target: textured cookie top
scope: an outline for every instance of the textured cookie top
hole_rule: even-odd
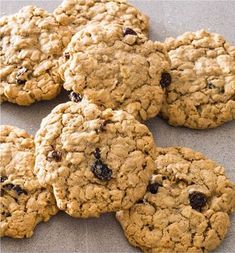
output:
[[[235,206],[235,185],[225,176],[223,167],[208,159],[199,153],[187,148],[159,148],[156,163],[155,170],[143,200],[135,204],[130,210],[117,212],[117,218],[121,224],[128,239],[133,245],[141,248],[146,252],[206,252],[215,249],[223,239],[227,231],[230,222],[228,214],[232,211]]]
[[[167,119],[171,125],[178,126],[184,126],[199,129],[216,127],[235,118],[235,48],[229,45],[221,35],[210,33],[202,30],[197,32],[188,32],[177,38],[169,38],[165,43],[167,47],[170,58],[172,62],[172,84],[166,90],[166,97],[162,109],[162,116]]]
[[[56,96],[60,90],[61,86],[61,80],[58,74],[58,67],[57,58],[62,54],[63,48],[67,45],[71,38],[71,34],[67,28],[59,26],[53,15],[37,7],[32,6],[28,6],[23,8],[17,13],[11,16],[5,16],[0,19],[0,60],[1,64],[0,77],[0,94],[2,102],[6,100],[21,105],[28,105],[39,100],[47,100]]]
[[[69,102],[57,106],[42,122],[41,127],[36,136],[36,163],[35,167],[39,180],[43,183],[47,183],[52,184],[58,207],[74,217],[81,217],[98,216],[102,213],[129,208],[134,202],[143,197],[150,177],[154,167],[155,145],[152,135],[146,126],[139,123],[134,117],[123,111],[114,111],[110,109],[102,111],[95,105],[84,100],[79,103]]]
[[[90,24],[74,36],[65,51],[64,57],[61,58],[61,66],[60,71],[61,75],[65,81],[64,86],[66,90],[71,90],[89,98],[90,100],[104,108],[122,109],[133,115],[139,119],[145,120],[154,117],[159,111],[162,104],[163,92],[163,87],[169,84],[169,73],[170,63],[165,49],[162,43],[149,41],[143,34],[137,33],[133,30],[129,28],[123,30],[123,26],[111,24],[102,25],[98,24]]]
[[[33,138],[23,130],[10,126],[0,126],[0,151],[1,155],[0,172],[1,176],[0,178],[1,188],[0,207],[1,211],[0,216],[1,220],[0,225],[0,236],[7,236],[17,238],[29,237],[32,236],[35,226],[41,221],[47,221],[52,215],[56,214],[57,210],[54,198],[50,188],[43,188],[39,183],[33,171],[34,165],[34,145]]]
[[[60,6],[55,9],[54,14],[57,21],[63,25],[70,25],[75,32],[81,29],[85,25],[92,21],[100,22],[117,23],[127,27],[135,28],[139,29],[145,33],[148,33],[149,23],[148,17],[143,14],[137,9],[128,3],[124,0],[116,0],[112,1],[108,0],[64,0]]]

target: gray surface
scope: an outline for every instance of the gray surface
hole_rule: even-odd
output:
[[[101,252],[139,252],[127,244],[119,225],[116,221],[113,214],[107,214],[98,219],[75,219],[61,213],[48,222],[38,226],[32,239],[18,240],[14,240],[6,238],[2,239],[1,251],[5,253],[10,252]],[[151,22],[152,28],[151,35],[152,39],[164,40],[165,36],[175,36],[189,30],[196,30],[202,28],[207,28],[222,34],[229,40],[234,43],[235,41],[235,1],[177,1],[133,0],[132,2],[151,17]],[[198,131],[181,128],[174,128],[169,126],[160,119],[156,118],[147,123],[154,135],[159,146],[181,145],[186,146],[205,153],[208,157],[217,161],[224,165],[227,169],[227,173],[235,182],[235,170],[234,166],[235,162],[235,121],[224,125],[217,129],[202,131]],[[55,100],[48,102],[41,102],[26,108],[6,103],[2,105],[1,116],[1,124],[12,124],[25,129],[34,134],[39,127],[41,119],[47,115],[55,105],[67,100],[67,96],[65,92]],[[13,13],[23,6],[30,3],[34,3],[51,11],[60,1],[12,1],[0,1],[1,5],[1,15]],[[233,223],[230,229],[227,237],[222,245],[216,252],[235,252],[235,217],[233,216]]]

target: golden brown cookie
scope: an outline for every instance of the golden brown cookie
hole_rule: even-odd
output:
[[[172,64],[172,82],[170,86],[166,88],[166,94],[161,111],[162,116],[173,126],[183,126],[191,128],[200,129],[212,128],[217,127],[235,118],[235,48],[228,43],[221,35],[202,30],[195,32],[188,32],[176,38],[170,38],[165,42]]]
[[[162,43],[148,40],[146,36],[131,29],[124,29],[123,26],[115,24],[92,24],[87,26],[73,37],[65,51],[64,57],[60,60],[60,71],[61,75],[64,80],[64,88],[84,96],[102,108],[122,109],[133,115],[140,120],[146,120],[156,116],[160,110],[162,103],[164,88],[169,85],[171,80],[169,72],[170,68],[170,61],[166,51]]]
[[[101,23],[105,22],[110,24],[113,23],[119,24],[126,28],[127,27],[133,28],[141,31],[146,34],[148,33],[149,25],[149,18],[141,12],[136,8],[124,0],[69,0],[65,0],[54,10],[54,15],[57,21],[62,25],[71,27],[74,32],[75,33],[81,29],[90,22],[94,22]]]
[[[36,226],[39,222],[48,221],[51,216],[55,215],[58,211],[52,191],[52,187],[42,187],[39,183],[36,176],[33,171],[35,159],[34,154],[34,144],[33,137],[26,133],[25,131],[13,126],[1,126],[0,129],[0,176],[1,189],[0,204],[0,236],[6,236],[16,238],[31,237]]]
[[[130,208],[132,204],[144,195],[148,182],[154,167],[155,149],[154,139],[152,135],[146,126],[138,122],[134,117],[123,111],[115,111],[111,109],[101,110],[95,105],[83,99],[80,103],[68,102],[57,106],[53,110],[43,121],[35,139],[36,145],[36,163],[35,167],[40,182],[52,185],[57,203],[58,207],[74,217],[85,217],[98,216],[105,212],[111,212],[117,210]]]
[[[133,245],[140,248],[145,252],[157,253],[182,252],[198,253],[207,252],[213,250],[220,245],[226,234],[230,223],[229,215],[233,210],[235,206],[235,185],[225,176],[223,167],[203,155],[188,148],[159,148],[155,165],[155,170],[150,181],[144,198],[136,203],[128,210],[117,212],[117,218],[120,222],[129,241]]]
[[[0,60],[1,64],[0,73],[0,102],[7,101],[21,105],[29,105],[37,101],[44,100],[49,100],[55,97],[60,91],[62,85],[62,81],[58,73],[58,58],[62,53],[64,48],[71,39],[72,34],[67,27],[63,27],[58,24],[52,14],[40,8],[33,6],[26,6],[17,13],[10,16],[5,16],[0,19]]]

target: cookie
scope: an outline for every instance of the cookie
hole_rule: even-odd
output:
[[[225,176],[223,167],[203,155],[188,148],[159,148],[153,175],[143,199],[135,204],[128,210],[117,212],[117,218],[120,222],[129,241],[133,245],[140,248],[145,252],[185,252],[198,253],[211,251],[220,245],[226,234],[230,223],[229,215],[233,210],[235,206],[235,185]]]
[[[5,236],[17,238],[31,237],[37,224],[42,221],[48,221],[50,217],[56,214],[58,210],[55,201],[51,188],[47,187],[42,187],[39,183],[36,176],[33,171],[35,159],[34,154],[34,144],[33,137],[26,133],[25,131],[13,126],[0,126],[0,151],[1,155],[0,172],[0,182],[1,186],[0,207],[1,210],[0,215],[0,237]]]
[[[43,121],[35,139],[36,145],[36,160],[35,169],[41,183],[52,185],[57,203],[58,207],[72,216],[77,217],[95,217],[105,212],[110,212],[128,208],[144,195],[149,179],[154,168],[155,150],[155,145],[152,135],[146,126],[138,122],[134,117],[123,111],[114,111],[111,109],[101,110],[95,105],[83,99],[80,103],[68,102],[57,106],[52,111]]]
[[[172,64],[172,84],[166,90],[166,95],[161,112],[162,116],[173,126],[184,126],[190,128],[198,129],[215,128],[235,118],[235,47],[233,47],[220,35],[202,30],[195,32],[188,32],[177,38],[170,38],[165,42]]]
[[[70,26],[74,32],[74,33],[78,31],[83,27],[89,23],[93,21],[100,23],[104,22],[111,23],[115,23],[120,24],[126,27],[134,28],[139,30],[146,34],[148,33],[149,25],[149,18],[143,14],[136,8],[131,5],[124,0],[116,0],[112,1],[108,0],[64,0],[61,5],[56,8],[54,12],[54,16],[59,23],[66,26]]]
[[[16,14],[9,16],[5,16],[0,19],[0,60],[1,64],[0,77],[0,92],[1,102],[7,101],[21,105],[29,105],[40,100],[49,100],[55,97],[60,91],[62,85],[62,81],[58,73],[58,57],[61,56],[63,50],[70,40],[72,35],[68,28],[60,26],[52,15],[40,8],[33,6],[28,6],[23,8]]]
[[[144,35],[129,28],[124,30],[121,25],[113,24],[90,24],[74,36],[65,51],[64,57],[61,58],[60,65],[60,73],[64,81],[64,88],[78,93],[103,108],[122,109],[133,115],[138,119],[142,120],[146,120],[157,115],[161,108],[164,90],[170,83],[171,79],[169,72],[170,66],[170,62],[167,53],[163,44],[159,42],[153,42],[147,39]]]

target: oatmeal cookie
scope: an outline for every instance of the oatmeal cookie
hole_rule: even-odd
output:
[[[60,72],[61,76],[64,80],[64,88],[79,93],[103,108],[122,109],[133,115],[140,120],[146,120],[157,115],[161,108],[164,90],[171,83],[171,77],[169,73],[170,67],[170,62],[167,53],[163,44],[159,42],[153,42],[147,39],[142,33],[138,33],[129,28],[124,30],[122,26],[115,24],[90,24],[74,36],[65,51],[64,57],[61,57],[60,64]]]
[[[111,109],[101,110],[95,105],[83,99],[80,103],[68,102],[57,106],[52,111],[43,121],[35,139],[36,145],[36,162],[35,169],[41,183],[52,185],[57,203],[58,207],[72,216],[77,217],[87,217],[98,216],[103,213],[123,209],[129,208],[134,202],[143,197],[152,172],[154,168],[155,146],[152,135],[146,126],[140,123],[131,115],[123,111],[114,111]]]
[[[230,223],[229,215],[233,210],[235,206],[235,185],[225,176],[223,167],[203,155],[188,148],[159,148],[157,158],[155,164],[155,170],[148,186],[147,191],[143,199],[138,202],[128,210],[117,212],[117,218],[120,222],[129,241],[133,245],[140,248],[145,252],[165,253],[174,252],[185,252],[198,253],[207,252],[213,250],[220,245],[226,234]]]
[[[106,0],[64,0],[61,5],[56,8],[54,12],[54,16],[59,23],[66,26],[70,26],[75,33],[90,22],[94,22],[101,23],[103,22],[120,24],[126,27],[134,28],[139,30],[146,34],[148,33],[149,25],[149,18],[145,15],[141,13],[138,9],[128,3],[124,0],[112,0],[114,1]]]
[[[184,34],[176,39],[170,38],[165,42],[172,64],[172,84],[166,88],[166,94],[161,111],[162,116],[173,126],[182,126],[197,129],[215,128],[235,118],[235,47],[231,46],[221,35],[202,30],[197,32],[189,32]]]
[[[48,221],[51,216],[55,215],[58,211],[52,191],[51,187],[42,187],[39,183],[36,176],[33,171],[35,159],[34,154],[34,144],[33,137],[28,134],[23,130],[12,126],[1,126],[0,129],[0,182],[1,186],[0,207],[0,237],[5,236],[17,238],[31,237],[37,224],[42,221]]]
[[[42,9],[34,6],[26,6],[17,13],[10,16],[5,16],[0,19],[0,62],[1,66],[0,75],[0,92],[1,102],[7,101],[21,105],[29,105],[40,100],[49,100],[55,97],[60,91],[62,85],[62,81],[58,73],[58,57],[61,56],[63,49],[67,45],[71,38],[72,34],[68,28],[60,26],[56,21],[53,15]]]

